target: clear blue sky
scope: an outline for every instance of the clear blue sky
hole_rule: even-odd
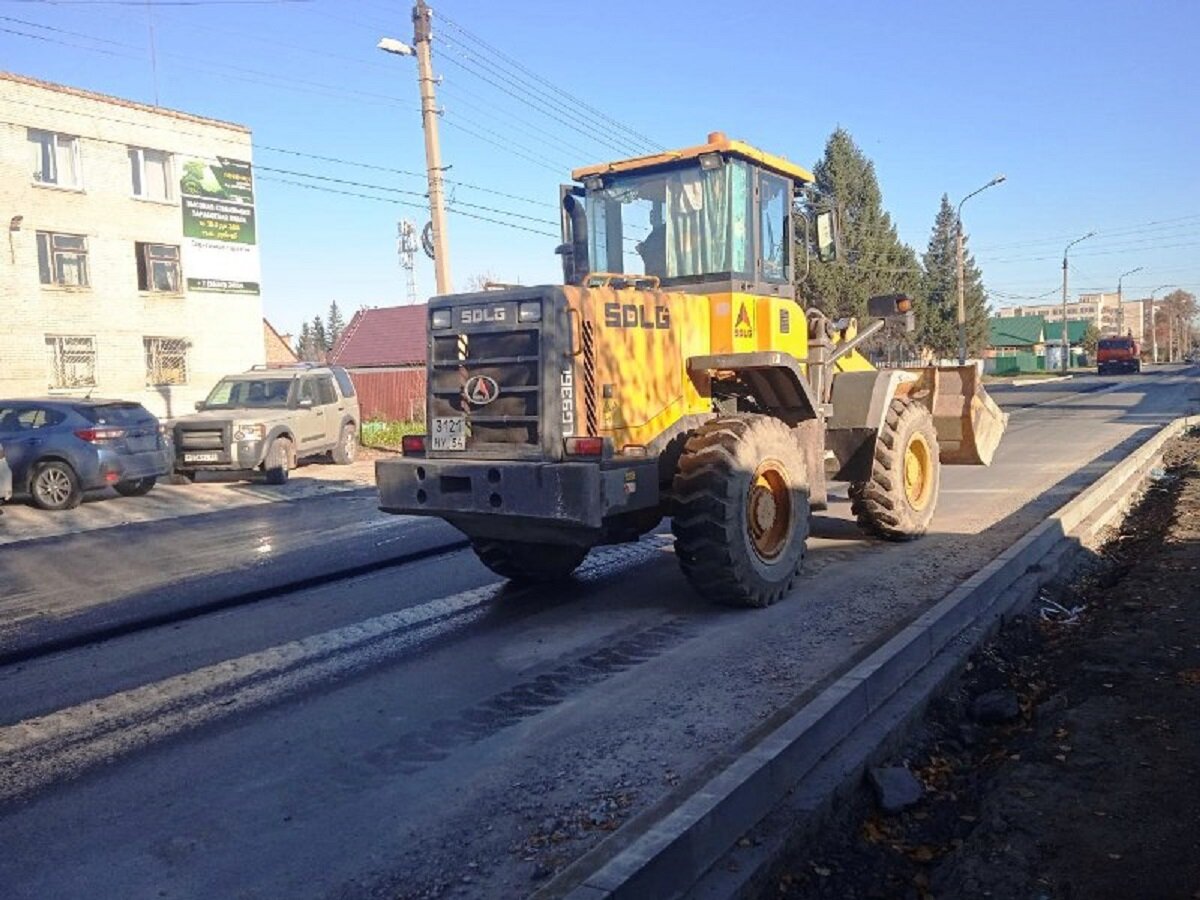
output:
[[[1200,293],[1200,188],[1195,166],[1200,139],[1200,80],[1195,65],[1200,3],[1181,2],[835,3],[688,0],[506,3],[446,0],[433,3],[444,151],[455,207],[449,226],[455,287],[482,273],[527,283],[560,279],[555,247],[557,186],[572,166],[634,154],[627,134],[589,110],[563,111],[556,87],[660,146],[692,145],[717,128],[811,167],[833,128],[844,125],[874,162],[888,208],[906,241],[922,252],[943,191],[956,201],[1001,171],[1009,180],[966,204],[964,220],[994,306],[1058,290],[1063,245],[1093,228],[1099,234],[1072,250],[1071,290],[1114,290],[1119,273],[1142,265],[1144,271],[1125,280],[1127,299],[1166,283]],[[374,49],[381,35],[411,40],[410,3],[379,0],[244,3],[236,0],[125,2],[0,0],[0,68],[147,102],[156,100],[149,39],[153,27],[160,104],[246,124],[254,133],[265,313],[282,330],[292,330],[336,299],[345,310],[404,302],[404,282],[395,251],[396,220],[403,215],[423,224],[423,178],[285,154],[272,147],[421,174],[424,162],[414,62]],[[284,184],[277,178],[409,202],[413,207]],[[503,51],[545,82],[507,67],[473,37]],[[433,292],[433,271],[422,255],[417,274],[420,297]],[[465,213],[495,218],[544,235],[467,217]],[[363,183],[365,187],[313,180],[311,175]]]

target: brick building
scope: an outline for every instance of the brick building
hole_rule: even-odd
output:
[[[205,395],[220,376],[264,361],[264,340],[251,165],[251,135],[246,127],[0,72],[0,224],[7,232],[7,247],[0,246],[0,307],[4,309],[5,333],[0,374],[0,396],[92,394],[138,400],[160,416],[180,415]]]

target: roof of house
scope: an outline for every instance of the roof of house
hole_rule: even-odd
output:
[[[263,320],[266,360],[268,364],[293,363],[298,361],[298,357],[284,336],[280,335],[264,316]]]
[[[146,104],[92,91],[38,79],[6,71],[0,71],[0,81],[4,81],[31,86],[77,97],[103,102],[109,104],[206,125],[221,127],[249,134],[250,128],[240,124],[168,108]]]
[[[330,363],[347,367],[376,367],[410,365],[424,365],[426,358],[426,303],[406,306],[360,309],[355,313],[331,354]]]
[[[1040,316],[1016,316],[1003,318],[992,318],[988,320],[989,335],[988,342],[991,347],[1033,346],[1044,341],[1046,325],[1044,318]]]
[[[1062,331],[1060,322],[1047,322],[1043,316],[1018,316],[1013,317],[989,319],[989,347],[1000,347],[1033,346],[1040,343],[1060,343]],[[1080,344],[1091,322],[1080,320],[1068,320],[1068,342],[1072,345]]]

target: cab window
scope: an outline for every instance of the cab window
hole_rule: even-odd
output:
[[[337,402],[337,397],[332,378],[330,377],[322,377],[317,381],[317,386],[319,401],[320,405],[329,405]]]
[[[790,282],[790,257],[787,233],[791,188],[787,180],[766,172],[760,172],[759,206],[760,210],[759,223],[761,254],[761,275],[764,280],[772,282]]]

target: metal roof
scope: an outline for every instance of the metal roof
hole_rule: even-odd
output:
[[[763,168],[797,181],[810,183],[815,180],[812,173],[782,157],[762,151],[744,142],[730,139],[722,132],[709,133],[707,143],[691,147],[589,166],[572,170],[572,179],[579,181],[590,176],[643,170],[697,158],[703,154],[715,152],[726,154],[747,160]]]

